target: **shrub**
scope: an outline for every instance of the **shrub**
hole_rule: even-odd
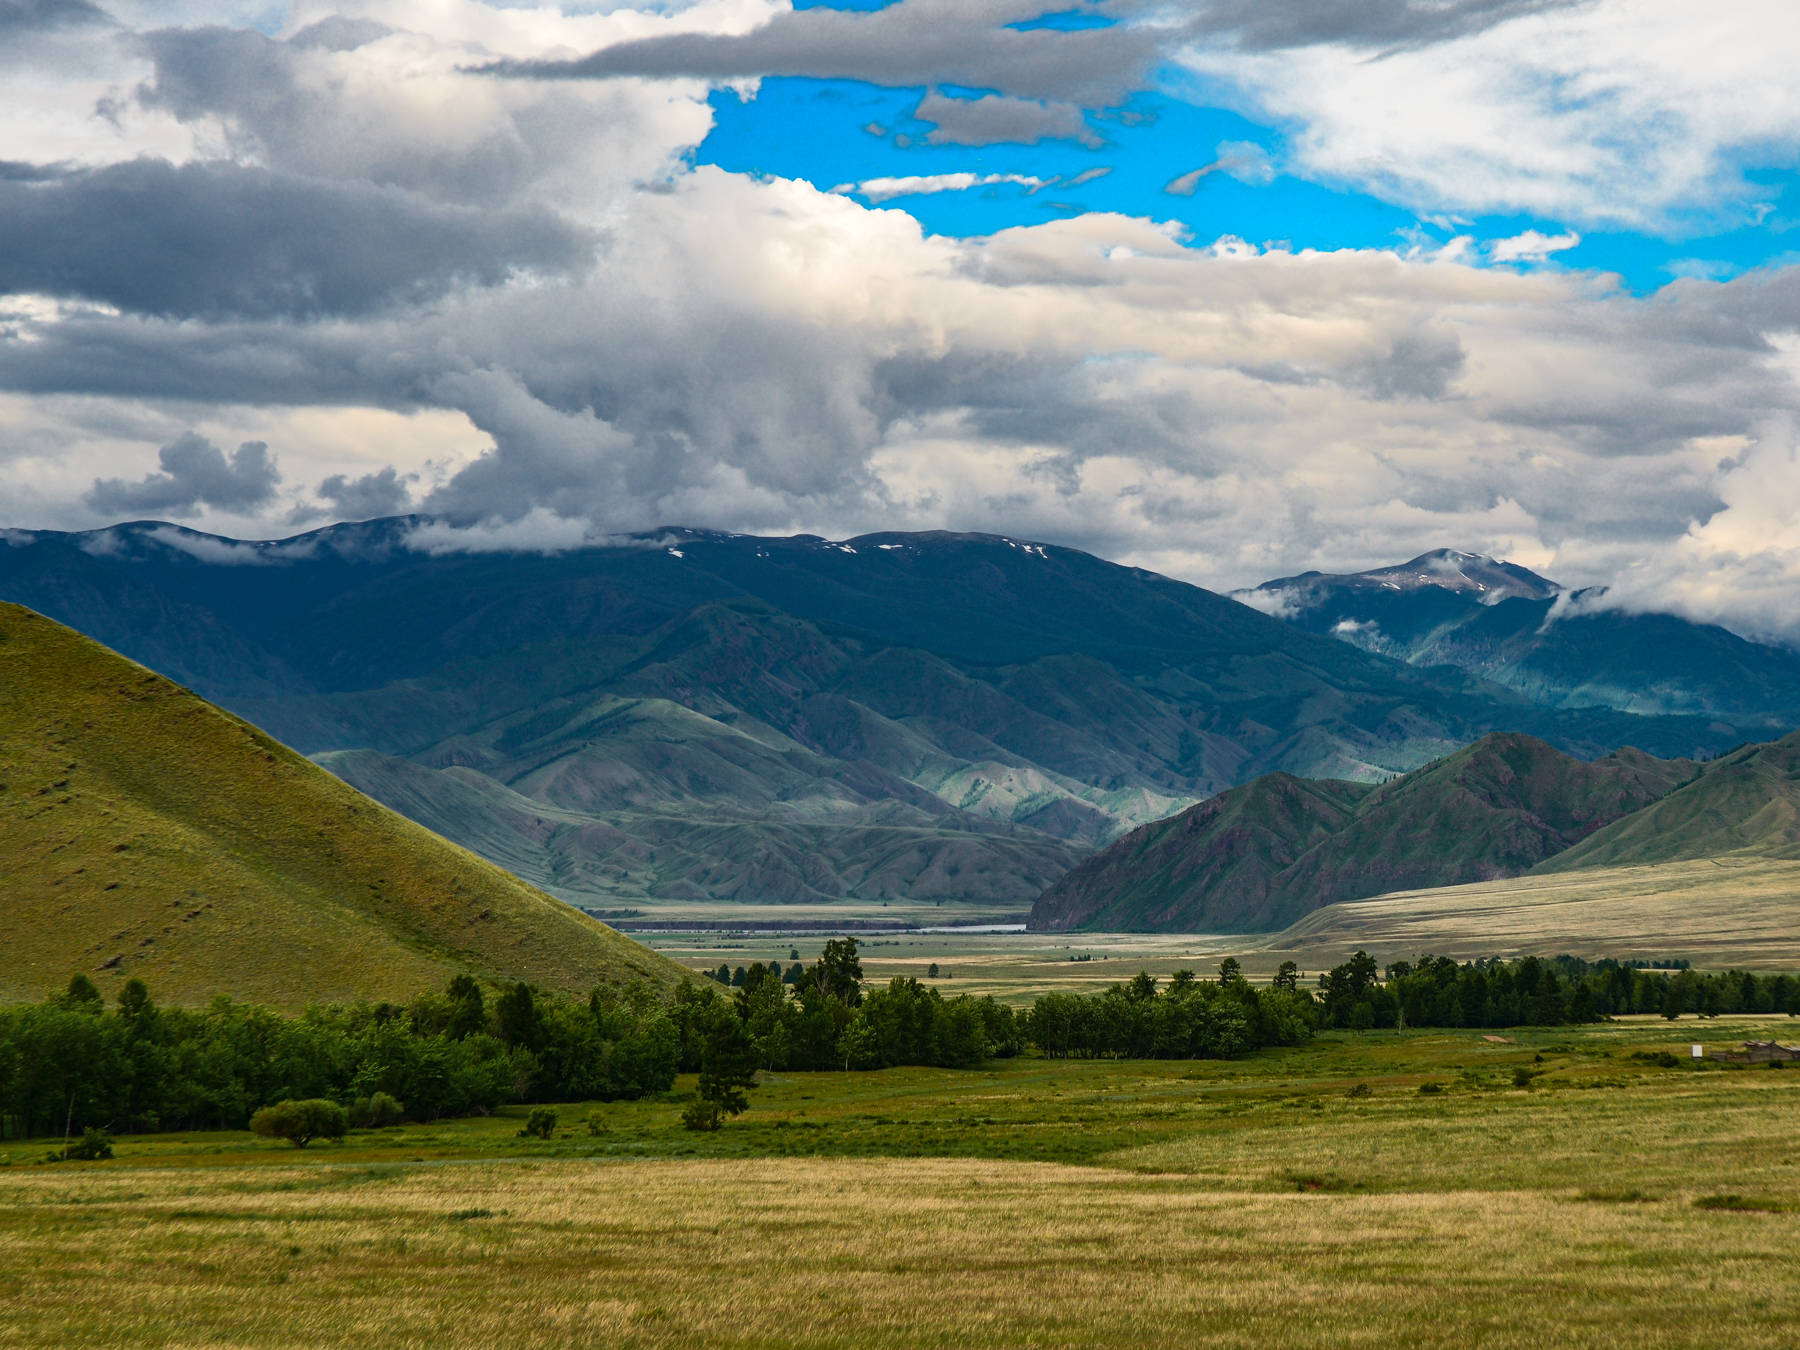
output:
[[[1514,1086],[1522,1088],[1530,1088],[1534,1078],[1538,1076],[1537,1072],[1527,1067],[1522,1066],[1515,1069],[1513,1075]]]
[[[385,1092],[376,1092],[370,1097],[357,1099],[350,1109],[351,1122],[358,1128],[380,1129],[400,1123],[404,1116],[404,1104]]]
[[[1345,1095],[1350,1098],[1364,1098],[1372,1095],[1372,1088],[1367,1082],[1359,1082],[1348,1089]]]
[[[312,1099],[297,1101],[289,1099],[257,1111],[250,1121],[251,1131],[259,1137],[285,1139],[302,1148],[315,1138],[342,1139],[350,1128],[349,1114],[340,1104],[324,1099]]]
[[[113,1158],[113,1137],[102,1129],[87,1127],[79,1138],[71,1142],[65,1150],[65,1156],[72,1160],[104,1160]]]
[[[589,1112],[586,1122],[590,1135],[600,1135],[607,1132],[609,1128],[605,1112],[597,1108]]]
[[[723,1121],[723,1112],[718,1102],[698,1097],[682,1111],[682,1123],[686,1129],[701,1131],[711,1131],[720,1129]]]
[[[556,1129],[558,1117],[554,1110],[540,1107],[532,1110],[528,1117],[525,1128],[521,1133],[528,1136],[534,1136],[547,1141]]]

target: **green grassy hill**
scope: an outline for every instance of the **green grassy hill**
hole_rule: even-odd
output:
[[[1800,732],[1771,743],[1746,746],[1706,764],[1694,779],[1648,808],[1619,821],[1535,868],[1536,873],[1548,873],[1704,859],[1800,860]]]
[[[0,998],[37,998],[79,970],[107,989],[137,975],[164,1001],[197,1001],[219,993],[289,1008],[314,1001],[405,998],[464,969],[490,979],[527,979],[548,988],[584,990],[600,979],[679,979],[674,964],[378,804],[242,721],[139,665],[24,607],[0,603],[0,901],[5,905],[6,939],[0,946]]]
[[[1701,771],[1692,761],[1656,759],[1629,749],[1588,764],[1530,736],[1497,732],[1426,767],[1374,788],[1350,783],[1308,782],[1275,773],[1131,833],[1071,871],[1038,899],[1029,924],[1033,929],[1219,932],[1269,931],[1291,923],[1321,906],[1405,889],[1454,885],[1516,876],[1657,800]]]

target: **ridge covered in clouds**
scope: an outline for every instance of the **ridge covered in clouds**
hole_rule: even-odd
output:
[[[1205,77],[1298,126],[1286,158],[1325,180],[1379,181],[1420,210],[1557,200],[1578,220],[1752,210],[1755,193],[1732,178],[1731,144],[1794,138],[1794,113],[1768,95],[1784,42],[1694,46],[1694,18],[1676,6],[1471,0],[1449,5],[1093,5],[1077,31],[1031,26],[1045,6],[908,0],[865,14],[739,0],[589,15],[447,3],[291,4],[268,34],[204,4],[109,10],[38,0],[0,7],[0,114],[16,129],[0,180],[0,481],[10,526],[83,528],[153,512],[252,537],[307,523],[420,510],[585,536],[653,529],[675,520],[763,533],[978,528],[1053,539],[1222,589],[1311,568],[1350,571],[1453,543],[1609,588],[1606,604],[1672,609],[1756,635],[1800,635],[1800,473],[1793,462],[1800,276],[1784,265],[1634,296],[1609,278],[1540,264],[1573,236],[1536,232],[1509,252],[1407,244],[1326,251],[1192,237],[1167,222],[1103,211],[957,240],[814,183],[696,165],[714,86],[808,74],[918,87],[945,146],[1101,136],[1085,118],[1152,81]],[[1376,117],[1375,87],[1403,94],[1400,121]],[[1552,117],[1545,80],[1581,94]],[[1676,80],[1659,75],[1682,42],[1695,51]]]

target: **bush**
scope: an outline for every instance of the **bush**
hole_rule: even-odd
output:
[[[342,1139],[350,1128],[349,1114],[340,1104],[326,1099],[285,1100],[272,1107],[265,1107],[255,1113],[250,1122],[251,1131],[259,1137],[285,1139],[302,1148],[315,1138]]]
[[[609,1129],[606,1113],[597,1108],[589,1112],[586,1122],[589,1133],[596,1136],[606,1133]]]
[[[380,1129],[399,1124],[404,1116],[404,1104],[385,1092],[377,1092],[366,1098],[357,1098],[350,1110],[351,1122],[358,1128]]]
[[[64,1156],[71,1160],[104,1160],[113,1158],[113,1137],[102,1129],[87,1127],[79,1138],[67,1145]]]
[[[526,1125],[521,1134],[548,1140],[556,1129],[558,1117],[554,1110],[540,1107],[532,1110],[528,1117]]]
[[[1521,1066],[1515,1069],[1513,1075],[1514,1086],[1522,1088],[1529,1088],[1538,1073],[1530,1068]]]
[[[720,1129],[723,1122],[723,1112],[718,1102],[698,1097],[682,1111],[682,1123],[686,1129],[700,1131],[712,1131]]]

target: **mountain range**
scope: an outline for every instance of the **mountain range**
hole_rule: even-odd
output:
[[[313,1002],[407,999],[460,973],[585,993],[601,980],[673,983],[682,971],[655,953],[383,807],[246,723],[70,629],[16,605],[0,603],[0,890],[6,906],[7,939],[0,947],[0,998],[38,998],[82,971],[109,992],[129,977],[142,977],[162,999],[200,1003],[220,994],[296,1009]]]
[[[1586,764],[1530,736],[1492,734],[1444,759],[1381,786],[1267,775],[1121,838],[1061,878],[1036,902],[1028,925],[1037,930],[1248,932],[1285,928],[1325,905],[1395,892],[1535,875],[1696,860],[1800,859],[1800,732],[1775,742],[1741,747],[1712,761],[1662,760],[1628,748]]]
[[[1018,912],[1089,853],[1128,832],[1265,773],[1372,784],[1437,760],[1491,731],[1523,731],[1587,760],[1632,742],[1661,757],[1707,758],[1755,734],[1770,713],[1646,715],[1561,698],[1549,708],[1501,679],[1354,645],[1185,583],[1069,549],[995,536],[936,533],[781,539],[670,529],[562,549],[409,516],[324,529],[283,541],[240,542],[153,521],[82,533],[4,531],[0,596],[61,620],[228,708],[400,812],[559,896],[584,904],[913,900]]]
[[[1636,714],[1681,715],[1720,719],[1738,728],[1779,733],[1800,724],[1800,654],[1787,647],[1752,642],[1716,625],[1697,624],[1670,614],[1634,613],[1605,607],[1604,587],[1575,592],[1519,566],[1481,556],[1442,548],[1393,567],[1340,576],[1313,572],[1270,581],[1237,597],[1294,625],[1418,667],[1450,666],[1505,687],[1539,705],[1563,709],[1608,708]]]

